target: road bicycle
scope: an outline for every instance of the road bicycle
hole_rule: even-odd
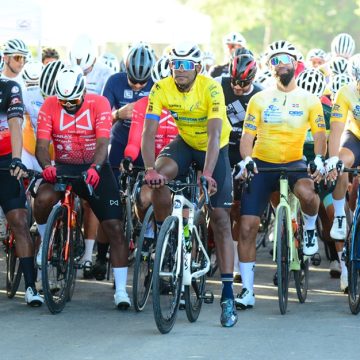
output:
[[[66,302],[71,300],[74,291],[77,269],[81,267],[79,262],[85,251],[85,243],[82,231],[81,216],[79,212],[80,201],[78,197],[73,191],[73,183],[79,181],[85,181],[85,176],[72,176],[62,175],[57,177],[54,190],[63,193],[62,199],[53,208],[48,218],[44,238],[42,242],[42,259],[41,263],[42,281],[43,292],[45,300],[50,312],[54,314],[61,312],[64,309]],[[91,186],[88,183],[87,186],[90,196],[96,196]]]
[[[174,325],[179,307],[181,293],[184,289],[185,308],[187,317],[190,322],[196,321],[200,313],[203,301],[206,297],[205,292],[206,274],[210,268],[210,260],[206,250],[207,240],[207,227],[204,212],[200,210],[204,204],[209,204],[206,179],[201,177],[201,185],[203,196],[200,201],[198,183],[183,183],[176,181],[169,182],[167,186],[174,193],[172,214],[166,218],[160,229],[157,239],[154,263],[152,294],[154,317],[158,330],[164,334],[170,332]],[[195,202],[189,201],[184,195],[184,189],[189,189],[196,192]]]
[[[273,260],[277,265],[277,277],[278,297],[279,307],[281,314],[285,314],[287,309],[290,272],[293,272],[298,300],[302,303],[306,302],[308,288],[309,274],[309,262],[311,257],[303,254],[303,226],[304,224],[299,201],[291,191],[288,182],[288,173],[296,173],[307,172],[307,168],[297,168],[275,167],[273,168],[258,168],[258,172],[263,172],[280,173],[280,201],[276,209],[275,216],[275,221],[273,251]]]

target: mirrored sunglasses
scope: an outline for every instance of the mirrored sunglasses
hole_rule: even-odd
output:
[[[10,57],[12,57],[16,62],[25,61],[25,56],[19,55],[10,55]]]
[[[81,104],[82,100],[82,98],[78,98],[80,99],[76,99],[68,100],[58,99],[59,103],[63,106],[76,106]]]
[[[172,62],[172,66],[174,70],[178,70],[182,67],[184,71],[194,70],[196,65],[195,62],[194,62],[190,60],[173,60]]]
[[[293,59],[290,55],[284,54],[280,54],[282,55],[278,55],[271,58],[270,61],[271,65],[276,66],[280,64],[280,62],[285,65],[290,64],[291,64]]]

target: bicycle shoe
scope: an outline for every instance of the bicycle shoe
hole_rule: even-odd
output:
[[[222,308],[220,320],[222,326],[225,327],[233,327],[236,323],[238,319],[238,317],[235,306],[235,303],[233,299],[226,299],[221,302],[221,308]]]
[[[96,261],[94,265],[93,264],[92,272],[93,278],[94,276],[96,280],[101,281],[105,279],[107,270],[107,264],[106,260],[96,259]]]
[[[93,266],[91,261],[85,261],[83,264],[83,278],[86,279],[92,279],[93,277]]]

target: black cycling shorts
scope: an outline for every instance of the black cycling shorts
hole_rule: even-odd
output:
[[[102,166],[100,173],[100,180],[98,185],[95,190],[95,192],[98,198],[90,196],[86,185],[84,181],[80,179],[73,183],[73,190],[79,197],[89,202],[91,208],[100,222],[107,220],[117,219],[122,220],[122,208],[120,200],[118,186],[114,175],[109,164],[107,163]],[[68,175],[73,176],[80,175],[89,168],[89,165],[76,165],[62,164],[56,163],[57,175]]]
[[[360,165],[360,140],[349,130],[345,130],[341,138],[341,142],[340,147],[346,148],[350,150],[353,153],[354,157],[354,162],[353,166],[357,166]]]
[[[220,149],[218,159],[213,173],[213,177],[217,184],[217,192],[210,198],[211,204],[214,208],[230,208],[232,203],[232,179],[231,170],[228,153],[228,146],[225,146]],[[178,167],[178,176],[186,176],[189,170],[190,165],[194,162],[198,163],[199,168],[203,169],[206,153],[205,151],[196,150],[191,147],[179,136],[178,136],[166,146],[163,149],[158,156],[158,158],[165,157],[169,157],[177,163]]]
[[[250,184],[250,192],[244,187],[241,202],[240,215],[246,215],[261,216],[265,209],[270,199],[271,193],[275,191],[279,191],[280,177],[280,173],[260,173],[254,175]],[[306,162],[302,160],[281,164],[274,164],[254,159],[258,168],[264,168],[287,167],[292,168],[307,167]],[[306,172],[302,173],[288,173],[288,179],[291,190],[298,180],[304,178],[310,178],[308,174]]]
[[[11,210],[18,209],[22,209],[26,208],[26,199],[25,194],[24,187],[21,180],[17,180],[16,177],[10,175],[10,171],[0,171],[0,184],[1,182],[0,191],[0,204],[5,214]],[[0,168],[8,169],[11,163],[12,159],[12,155],[11,154],[2,156],[0,158]]]

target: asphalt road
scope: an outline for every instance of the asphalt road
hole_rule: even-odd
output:
[[[329,278],[328,263],[324,258],[320,267],[311,269],[310,290],[305,304],[299,304],[292,280],[291,285],[288,312],[284,315],[280,314],[277,299],[277,288],[271,284],[275,268],[269,255],[269,248],[262,248],[258,254],[258,263],[256,269],[256,304],[254,309],[239,312],[239,320],[236,326],[230,329],[222,328],[219,321],[220,313],[219,298],[221,285],[218,275],[208,281],[208,287],[215,293],[215,302],[210,305],[204,304],[198,321],[192,324],[187,321],[185,312],[181,311],[172,332],[164,336],[158,332],[153,317],[151,298],[143,313],[137,313],[132,309],[122,313],[114,307],[112,283],[82,280],[80,273],[72,301],[67,304],[63,312],[57,315],[50,314],[45,304],[40,308],[31,308],[24,303],[23,283],[15,299],[10,300],[5,296],[5,268],[4,253],[0,254],[0,340],[0,359],[41,359],[63,360],[82,359],[86,360],[119,359],[259,359],[324,359],[328,360],[349,359],[360,359],[360,316],[355,316],[350,313],[346,295],[339,292],[339,280]],[[132,282],[132,269],[130,269],[128,285]],[[235,283],[235,292],[240,292],[241,286]],[[132,288],[128,286],[128,291],[131,296]]]

